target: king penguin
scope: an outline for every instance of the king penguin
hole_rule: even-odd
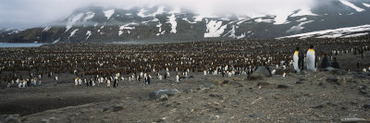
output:
[[[295,73],[299,73],[300,72],[299,63],[298,65],[299,61],[298,63],[299,59],[299,47],[297,47],[294,53],[293,58],[293,62],[294,70],[297,72]]]
[[[313,46],[312,44],[307,52],[306,59],[307,68],[310,72],[311,71],[315,72],[316,70],[316,62],[315,64],[316,60],[316,54]]]

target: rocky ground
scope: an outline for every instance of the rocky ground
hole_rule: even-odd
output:
[[[370,73],[355,68],[356,63],[350,62],[356,59],[361,59],[360,56],[348,55],[338,56],[338,61],[344,69],[330,71],[320,70],[316,72],[309,72],[305,71],[298,74],[289,71],[285,78],[279,73],[271,77],[265,77],[261,79],[251,80],[244,75],[236,75],[229,77],[223,77],[219,75],[203,75],[203,73],[190,73],[189,77],[177,83],[174,77],[160,81],[154,78],[151,85],[145,85],[141,82],[135,81],[130,81],[121,82],[118,88],[108,88],[103,85],[93,87],[73,86],[72,74],[59,74],[60,79],[57,84],[50,78],[41,86],[23,89],[13,88],[0,89],[0,118],[1,122],[9,121],[30,122],[310,122],[338,122],[352,120],[370,122]],[[369,51],[362,60],[364,64],[369,65]],[[153,96],[154,92],[159,90],[163,92]],[[350,71],[346,70],[354,68]]]
[[[46,78],[43,85],[23,89],[13,88],[0,89],[0,122],[7,122],[11,121],[20,122],[328,122],[359,121],[370,122],[370,72],[361,72],[361,68],[356,68],[356,61],[361,61],[364,66],[370,66],[370,54],[368,51],[362,59],[360,55],[347,54],[336,56],[342,69],[329,71],[321,70],[314,72],[305,71],[298,74],[293,72],[292,67],[288,67],[287,77],[283,77],[280,71],[272,77],[264,77],[254,80],[248,79],[246,75],[236,75],[229,77],[223,77],[219,75],[203,75],[203,73],[190,73],[188,78],[184,79],[177,83],[174,76],[161,81],[154,77],[151,85],[145,85],[141,82],[135,81],[125,81],[120,83],[118,88],[109,88],[104,85],[99,85],[94,87],[74,86],[73,81],[74,75],[68,73],[58,74],[60,80],[56,83],[53,78]]]

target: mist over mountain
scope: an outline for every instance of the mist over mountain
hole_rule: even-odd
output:
[[[244,9],[241,7],[249,2],[214,2],[218,4],[207,5],[202,10],[199,4],[213,4],[211,3],[194,1],[194,7],[185,7],[191,5],[185,4],[182,6],[175,6],[171,3],[158,5],[154,4],[142,6],[119,7],[111,5],[97,6],[97,5],[81,7],[75,10],[67,16],[62,15],[61,19],[34,27],[21,30],[15,30],[3,29],[0,33],[0,42],[46,42],[50,43],[63,42],[109,42],[132,41],[173,41],[196,40],[225,39],[269,39],[285,37],[296,38],[306,38],[310,37],[323,38],[342,38],[369,35],[370,29],[370,1],[364,0],[337,0],[300,2],[289,4],[290,0],[280,2],[284,5],[279,5],[275,0],[263,6],[264,3],[258,3],[259,6]],[[267,7],[271,7],[266,11],[262,11]],[[234,4],[236,10],[231,10]],[[295,7],[285,7],[293,5]]]

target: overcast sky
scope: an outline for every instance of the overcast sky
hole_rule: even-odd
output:
[[[0,28],[26,28],[43,25],[65,18],[75,10],[75,9],[92,5],[96,6],[113,7],[125,8],[135,6],[142,6],[167,4],[167,5],[185,8],[192,10],[197,13],[208,15],[231,13],[243,14],[250,16],[254,16],[266,14],[271,14],[288,13],[297,9],[304,8],[309,8],[312,4],[312,0],[0,0]]]

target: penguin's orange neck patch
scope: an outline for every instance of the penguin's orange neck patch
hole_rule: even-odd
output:
[[[294,55],[298,55],[300,53],[297,51],[295,51]]]
[[[315,50],[314,49],[310,49],[307,51],[314,52],[315,54]]]

